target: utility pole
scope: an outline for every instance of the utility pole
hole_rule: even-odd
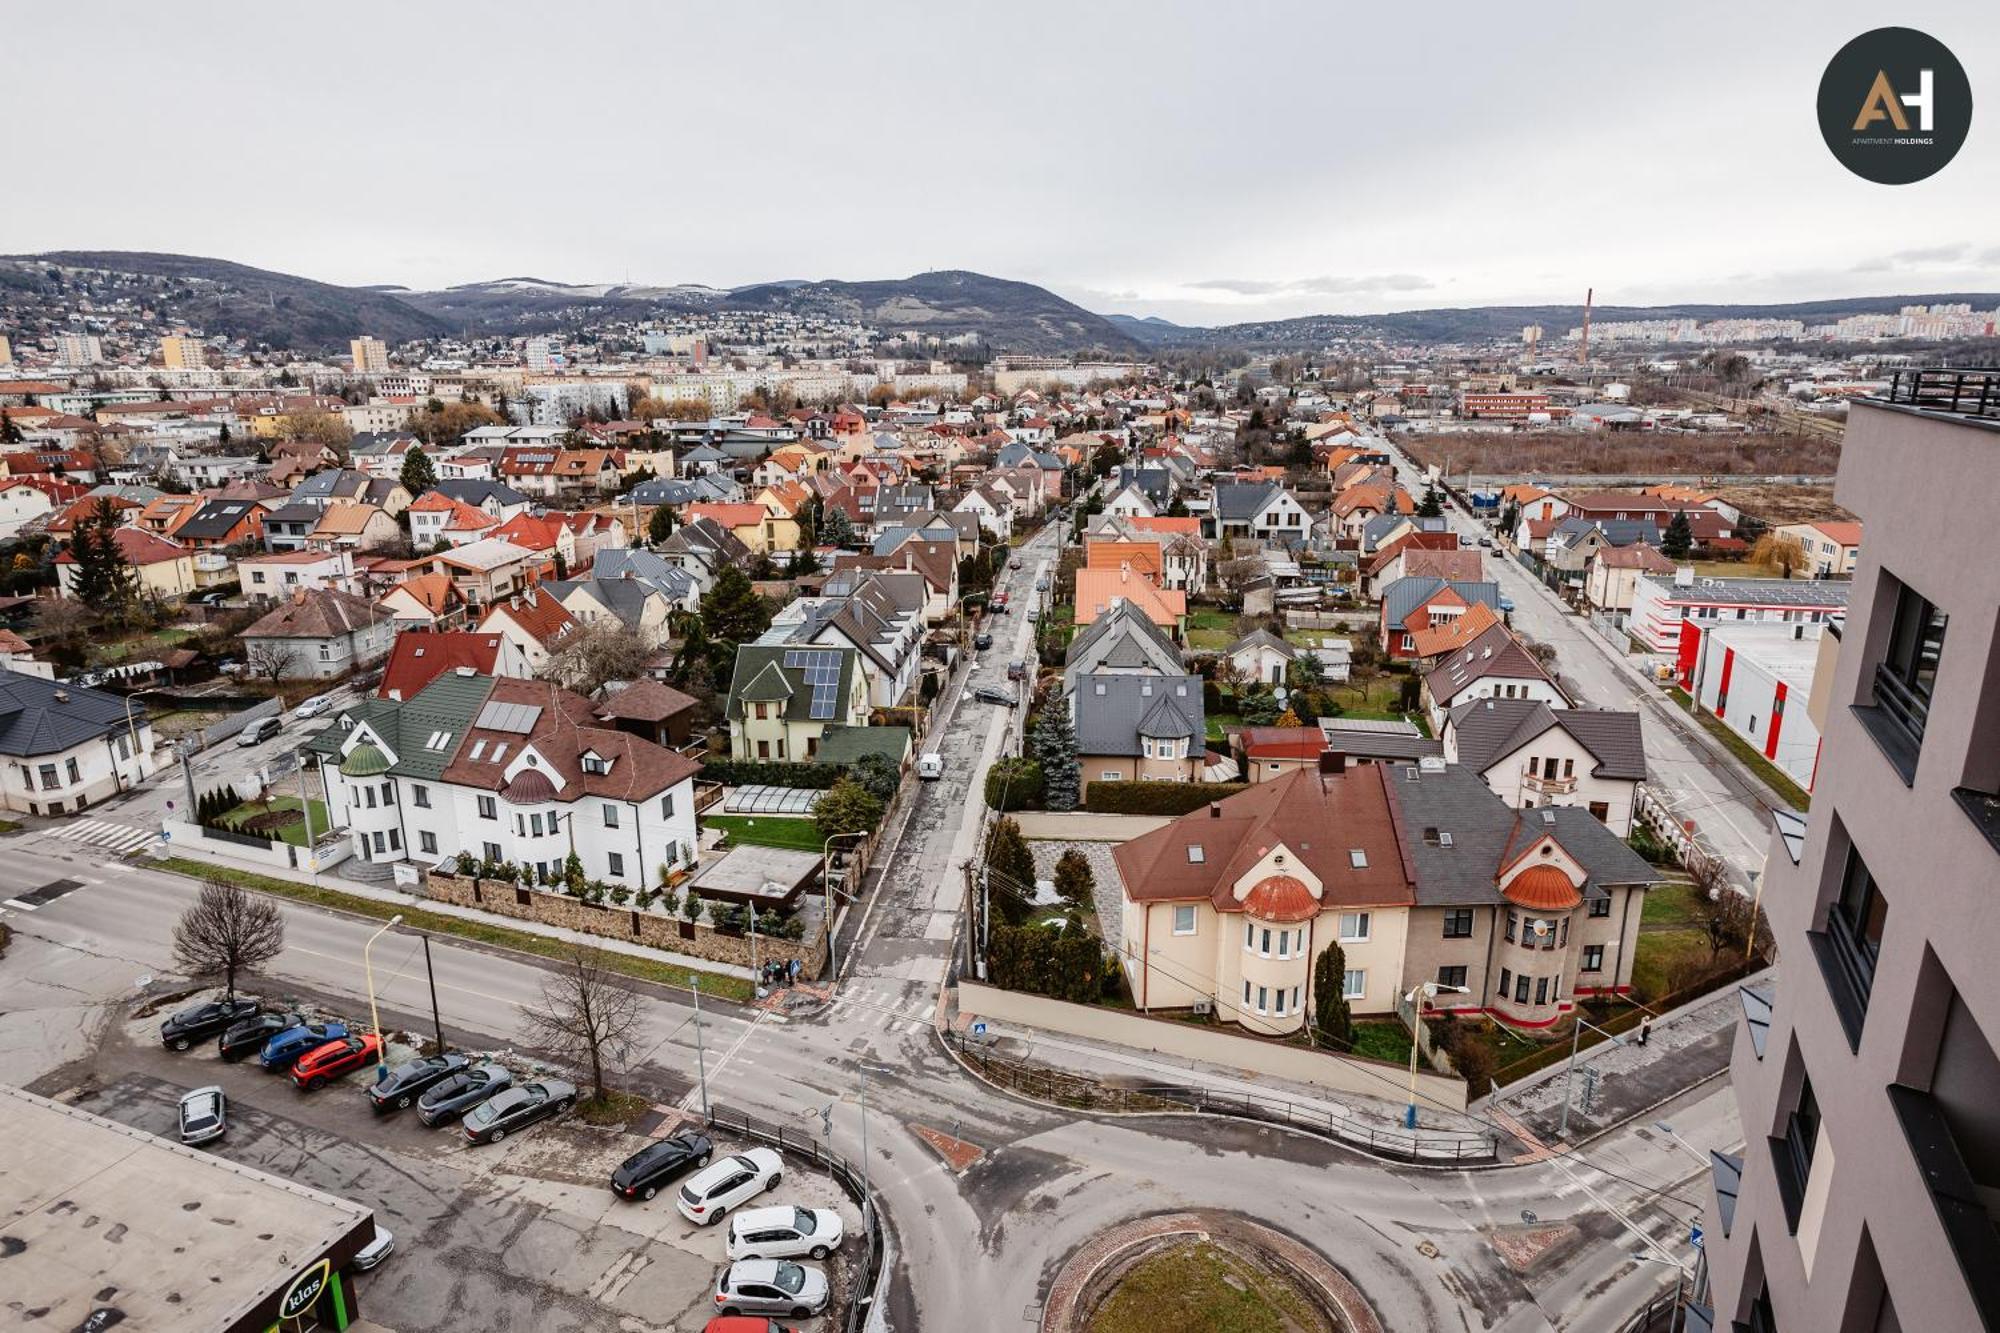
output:
[[[421,933],[420,937],[423,944],[431,1003],[433,1011],[434,1027],[438,1054],[443,1055],[447,1049],[442,1029],[430,945],[429,933]]]
[[[857,1063],[860,1071],[859,1104],[861,1123],[861,1167],[864,1194],[863,1207],[863,1227],[865,1233],[873,1203],[869,1174],[868,1124],[866,1094],[867,1064],[863,1060]]]
[[[711,1117],[705,1078],[705,1052],[703,1047],[699,976],[691,977],[694,1000],[695,1014],[695,1037],[697,1046],[699,1087],[704,1121],[708,1121]]]

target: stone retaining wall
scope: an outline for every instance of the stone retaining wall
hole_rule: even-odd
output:
[[[498,915],[640,944],[651,948],[744,967],[752,965],[749,936],[723,932],[704,922],[699,924],[648,909],[594,905],[562,893],[433,871],[425,878],[424,893],[429,898]],[[809,938],[795,941],[759,934],[756,946],[757,963],[799,959],[803,977],[817,976],[826,961],[826,933],[822,924]]]

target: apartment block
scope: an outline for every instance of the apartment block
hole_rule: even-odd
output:
[[[386,372],[389,368],[388,347],[382,340],[368,335],[351,340],[350,348],[353,371],[358,374]]]
[[[1746,1330],[2000,1329],[2000,970],[1992,965],[2000,927],[2000,561],[1969,553],[1965,537],[1989,530],[2000,495],[2000,371],[1902,371],[1880,397],[1855,401],[1849,420],[1835,497],[1868,525],[1832,675],[1817,787],[1805,826],[1786,818],[1769,854],[1762,896],[1783,964],[1778,984],[1745,989],[1732,1070],[1746,1144],[1740,1157],[1714,1154],[1714,1195],[1706,1223],[1707,1273],[1715,1326]],[[1949,479],[1945,484],[1911,486],[1911,477]]]

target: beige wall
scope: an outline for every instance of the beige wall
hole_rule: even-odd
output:
[[[1555,806],[1588,809],[1594,802],[1606,805],[1605,824],[1622,838],[1630,835],[1636,782],[1595,778],[1590,772],[1597,764],[1596,758],[1563,729],[1553,727],[1515,753],[1503,757],[1481,774],[1489,788],[1515,809]],[[1536,789],[1528,780],[1525,769],[1530,758],[1540,761],[1549,758],[1557,759],[1559,776],[1566,760],[1571,774],[1568,791]],[[1455,747],[1447,752],[1447,758],[1455,758]]]
[[[1131,756],[1111,756],[1079,755],[1079,767],[1083,782],[1106,780],[1152,780],[1188,782],[1198,780],[1201,766],[1201,756],[1193,755],[1183,760],[1162,760]]]
[[[1022,811],[1012,815],[1027,840],[1068,841],[1095,841],[1121,843],[1153,831],[1173,821],[1171,817],[1127,815]]]
[[[1107,1009],[1078,1005],[962,980],[958,986],[960,1012],[1008,1023],[1015,1023],[1293,1080],[1344,1093],[1381,1097],[1384,1071],[1395,1071],[1399,1087],[1407,1083],[1407,1067],[1352,1058],[1296,1046],[1250,1040],[1229,1033]],[[1418,1095],[1454,1110],[1464,1110],[1467,1089],[1461,1080],[1419,1070]]]

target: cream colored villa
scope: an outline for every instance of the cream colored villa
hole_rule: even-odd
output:
[[[1186,815],[1115,850],[1124,892],[1121,960],[1141,1010],[1185,1010],[1207,1005],[1222,1019],[1262,1033],[1296,1032],[1312,1009],[1313,961],[1336,941],[1344,954],[1343,990],[1355,1014],[1392,1014],[1400,997],[1428,981],[1467,990],[1437,997],[1438,1010],[1484,1011],[1521,1026],[1551,1025],[1572,1009],[1577,995],[1628,991],[1644,893],[1657,878],[1654,870],[1585,809],[1510,809],[1471,770],[1439,763],[1350,765],[1330,750],[1316,769],[1298,770]]]

